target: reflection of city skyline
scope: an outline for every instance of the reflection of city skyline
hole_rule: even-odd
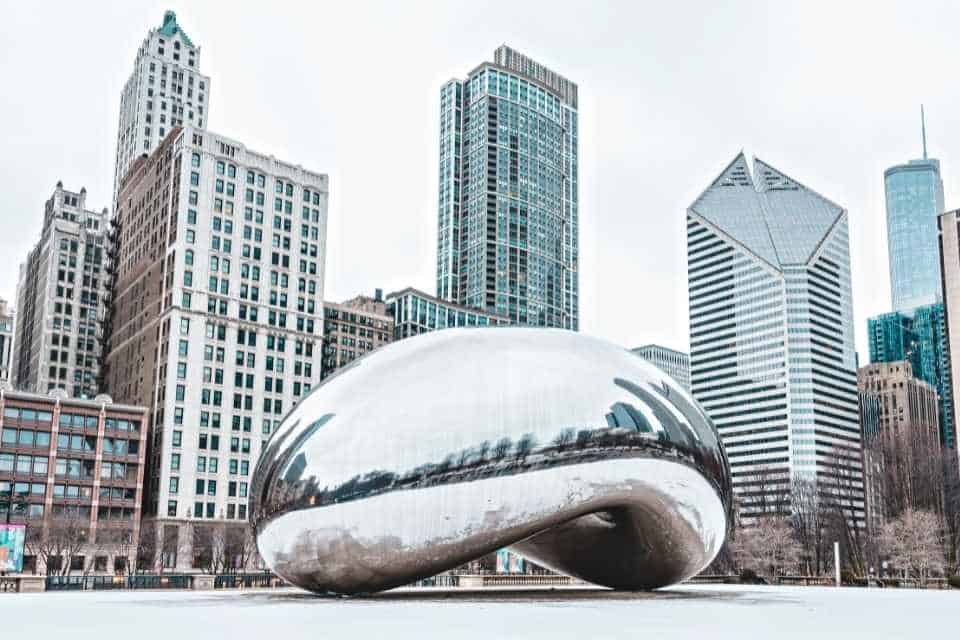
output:
[[[341,503],[400,490],[416,489],[477,480],[563,466],[630,457],[671,458],[713,478],[718,493],[729,501],[721,487],[726,470],[725,456],[713,428],[691,403],[665,385],[645,383],[649,389],[617,377],[613,383],[640,400],[647,413],[636,405],[621,400],[614,403],[594,424],[567,426],[541,441],[530,431],[515,440],[509,437],[493,440],[487,439],[408,470],[379,469],[355,476],[335,486],[320,486],[315,475],[303,478],[303,474],[310,465],[304,446],[311,435],[335,416],[327,413],[283,446],[298,427],[296,423],[268,443],[270,466],[263,470],[263,480],[254,491],[275,487],[267,496],[256,493],[258,508],[254,514],[255,523],[292,511]]]

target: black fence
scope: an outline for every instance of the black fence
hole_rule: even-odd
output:
[[[214,576],[214,589],[220,589],[242,588],[261,587],[279,587],[285,584],[283,580],[270,573],[263,573],[259,574],[226,574]]]
[[[169,574],[137,574],[125,576],[107,576],[99,575],[77,576],[46,576],[45,585],[47,591],[117,590],[136,589],[193,589],[195,575]],[[235,575],[215,576],[214,583],[217,588],[230,588],[242,586],[273,586],[271,580],[281,581],[271,574],[255,574],[253,575]]]

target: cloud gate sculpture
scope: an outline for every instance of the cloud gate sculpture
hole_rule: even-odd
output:
[[[719,551],[731,522],[730,468],[714,427],[687,392],[660,370],[621,347],[576,333],[551,328],[447,329],[392,343],[349,365],[313,390],[284,420],[266,445],[254,474],[252,510],[259,551],[269,567],[293,584],[318,593],[357,594],[389,589],[448,570],[505,547],[540,565],[589,582],[619,589],[652,589],[681,581],[703,570]]]

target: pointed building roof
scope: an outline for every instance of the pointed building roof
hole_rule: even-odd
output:
[[[759,159],[755,159],[752,176],[745,156],[742,150],[688,209],[697,214],[744,246],[758,257],[779,270],[785,265],[806,264],[844,212],[843,208]]]
[[[164,13],[163,23],[158,31],[162,36],[171,37],[179,33],[184,43],[190,47],[194,46],[191,40],[178,24],[176,17],[176,12],[169,10]]]

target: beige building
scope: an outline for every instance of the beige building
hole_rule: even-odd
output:
[[[908,507],[943,510],[943,465],[939,435],[938,404],[936,391],[933,386],[915,377],[908,360],[886,363],[875,363],[858,369],[858,385],[860,392],[874,394],[879,400],[875,434],[865,434],[867,455],[877,477],[875,491],[881,498],[877,517],[891,517]]]
[[[940,258],[942,269],[942,291],[945,314],[948,360],[950,367],[952,390],[954,399],[960,399],[960,335],[960,210],[952,210],[941,214],[938,220],[940,243]],[[957,420],[959,404],[956,400],[953,404],[953,425],[960,424]],[[956,447],[954,454],[960,455],[960,447]],[[954,460],[954,465],[960,464],[959,460]]]
[[[319,382],[328,177],[253,150],[232,139],[190,128],[174,128],[150,156],[137,159],[122,182],[114,226],[116,241],[112,264],[113,302],[106,333],[105,384],[114,398],[151,408],[150,446],[143,512],[153,521],[149,532],[157,542],[159,567],[176,570],[237,568],[249,565],[251,542],[247,525],[251,477],[262,446],[287,412]],[[229,546],[237,552],[220,553]]]
[[[373,297],[361,295],[341,303],[324,302],[324,327],[322,369],[321,378],[327,378],[341,367],[393,340],[393,317],[388,314],[381,290],[377,289]]]

